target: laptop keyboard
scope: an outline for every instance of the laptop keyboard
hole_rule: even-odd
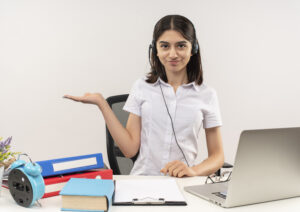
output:
[[[227,195],[225,192],[217,192],[213,193],[213,194],[221,198],[226,199]]]

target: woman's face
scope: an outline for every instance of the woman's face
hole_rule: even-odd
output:
[[[191,52],[192,48],[192,44],[187,40],[178,32],[174,30],[167,30],[160,36],[156,43],[157,51],[157,57],[158,55],[160,61],[163,65],[165,68],[166,72],[170,72],[177,73],[186,71],[186,66],[188,63],[192,54]]]

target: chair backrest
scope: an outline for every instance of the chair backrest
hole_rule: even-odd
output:
[[[107,152],[109,163],[114,175],[126,175],[130,174],[130,172],[136,159],[138,154],[132,158],[126,158],[120,150],[114,141],[106,125],[106,136]],[[128,97],[128,94],[124,94],[122,95],[112,96],[106,99],[111,108],[114,113],[124,127],[126,127],[126,124],[128,119],[129,113],[123,110],[123,107]]]

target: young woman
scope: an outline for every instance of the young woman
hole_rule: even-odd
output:
[[[179,15],[168,15],[159,20],[155,26],[152,43],[149,48],[149,58],[151,66],[151,70],[147,77],[137,80],[134,85],[123,109],[130,113],[125,129],[114,114],[103,96],[99,93],[88,93],[80,97],[65,95],[64,97],[77,101],[97,105],[102,113],[108,128],[115,142],[126,157],[133,157],[139,152],[138,157],[130,174],[139,175],[153,175],[168,174],[175,177],[209,175],[218,170],[225,163],[220,130],[221,120],[216,92],[211,88],[203,84],[203,75],[199,48],[194,25],[186,18]],[[202,124],[205,130],[208,153],[208,158],[198,164],[194,163],[198,153],[197,142]]]

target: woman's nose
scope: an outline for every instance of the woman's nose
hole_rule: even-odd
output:
[[[177,53],[175,48],[173,47],[170,48],[169,56],[172,58],[177,57]]]

